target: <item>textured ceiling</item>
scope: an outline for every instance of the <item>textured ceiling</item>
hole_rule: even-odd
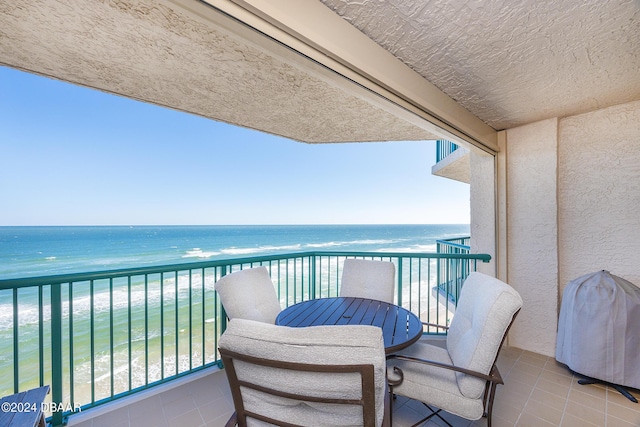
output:
[[[552,117],[563,117],[640,99],[640,0],[588,0],[572,1],[538,0],[319,0],[493,128],[499,130]]]
[[[176,7],[172,3],[158,0],[0,0],[0,64],[164,106],[306,142],[413,140],[437,139],[434,135],[396,116],[378,103],[359,95],[356,87],[345,90],[346,82],[336,82],[328,71],[305,61],[281,46],[274,46],[274,52],[241,38],[201,17]],[[210,13],[206,6],[193,1],[193,6]]]
[[[166,0],[0,0],[0,64],[231,123],[307,142],[323,142],[437,139],[426,127],[408,119],[375,96],[281,46],[265,40],[246,39],[203,16]],[[535,0],[318,0],[335,12],[335,20],[344,19],[497,131],[551,117],[562,117],[640,99],[640,0],[583,0],[579,1]],[[201,1],[181,0],[183,5],[211,12]]]

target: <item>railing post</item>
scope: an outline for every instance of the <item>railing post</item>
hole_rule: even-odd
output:
[[[52,384],[51,388],[53,405],[56,410],[52,412],[51,425],[55,427],[63,426],[63,414],[60,408],[63,406],[63,385],[62,328],[62,305],[61,286],[59,283],[51,284],[51,336],[52,358]]]
[[[317,280],[316,276],[317,272],[316,262],[317,262],[316,254],[315,253],[311,255],[312,263],[311,285],[312,293],[312,299],[316,299],[317,291],[316,287],[317,285]]]
[[[398,305],[402,307],[402,297],[403,291],[402,293],[403,273],[403,268],[402,270],[403,263],[403,259],[402,257],[398,257],[398,272],[397,283]]]
[[[220,304],[222,309],[220,318],[221,322],[220,334],[221,334],[226,330],[227,326],[227,317],[226,312],[223,305],[221,304]],[[227,273],[227,265],[223,265],[220,269],[220,278],[226,275]],[[218,294],[213,293],[216,295]]]

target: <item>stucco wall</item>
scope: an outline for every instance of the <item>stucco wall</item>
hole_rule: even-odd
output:
[[[622,277],[640,286],[640,265],[638,261],[640,250],[640,101],[563,119],[559,123],[559,142],[558,157],[560,166],[558,175],[559,225],[559,257],[560,261],[559,280],[560,293],[568,282],[582,275],[603,269]]]
[[[523,296],[524,304],[510,335],[509,345],[547,355],[554,355],[557,325],[557,283],[558,279],[556,179],[557,175],[557,119],[551,119],[512,129],[507,131],[508,154],[507,159],[507,214],[508,272],[507,281]]]
[[[640,286],[640,266],[637,261],[640,250],[640,123],[640,102],[634,102],[561,119],[552,119],[507,130],[506,180],[507,202],[508,282],[520,292],[524,300],[523,309],[510,334],[510,345],[554,356],[560,300],[565,284],[582,275],[604,268]]]
[[[471,216],[470,231],[471,240],[470,244],[473,253],[483,253],[492,255],[491,263],[479,263],[476,270],[492,276],[496,275],[495,261],[496,251],[495,212],[494,158],[486,154],[481,154],[470,151],[470,198]]]

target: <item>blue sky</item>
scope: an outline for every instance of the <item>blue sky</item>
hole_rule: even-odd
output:
[[[469,185],[430,175],[435,158],[435,141],[408,142],[329,144],[306,144],[135,101],[0,66],[0,225],[141,225],[240,224],[469,223]]]

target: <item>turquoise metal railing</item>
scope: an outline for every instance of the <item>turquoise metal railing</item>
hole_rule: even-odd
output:
[[[449,259],[443,259],[438,262],[438,280],[437,291],[443,292],[452,302],[456,303],[459,297],[462,285],[468,274],[472,271],[466,263],[460,262],[454,257]],[[437,253],[455,255],[470,253],[470,237],[461,237],[457,238],[436,240],[436,249]]]
[[[440,281],[441,263],[463,265],[465,270],[474,271],[478,262],[488,262],[491,256],[480,254],[432,254],[365,252],[306,252],[267,256],[32,278],[0,280],[0,346],[0,396],[48,384],[52,386],[49,398],[55,411],[49,415],[51,425],[58,426],[79,407],[85,409],[120,398],[218,363],[217,341],[227,324],[213,284],[226,273],[261,265],[268,267],[283,307],[308,299],[338,295],[342,264],[347,257],[387,260],[394,262],[397,270],[397,303],[411,310],[428,322],[448,322],[456,307],[449,299],[431,291]]]
[[[436,164],[442,160],[459,148],[457,144],[447,140],[437,140],[436,145]]]

